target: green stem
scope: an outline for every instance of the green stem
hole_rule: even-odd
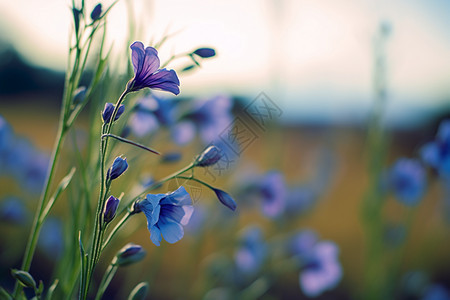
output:
[[[128,211],[124,217],[120,220],[111,232],[107,238],[104,242],[102,246],[101,251],[103,251],[117,232],[128,220],[133,214]]]
[[[103,277],[96,296],[95,300],[100,300],[109,284],[117,271],[118,267],[116,265],[110,264]]]
[[[50,162],[49,166],[50,170],[47,176],[45,187],[39,201],[30,234],[25,251],[24,258],[21,266],[21,270],[28,271],[30,267],[36,248],[37,243],[40,232],[42,226],[41,217],[44,212],[50,188],[51,183],[53,179],[54,173],[56,168],[55,166],[60,154],[61,146],[62,146],[67,129],[64,125],[64,118],[62,117],[60,121],[57,138],[55,144],[53,153]],[[14,292],[14,298],[17,298],[22,288],[16,280]],[[64,113],[64,104],[62,110],[62,116]]]

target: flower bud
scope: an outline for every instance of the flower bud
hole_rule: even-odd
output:
[[[113,180],[117,178],[125,172],[128,167],[128,162],[127,164],[126,158],[118,157],[114,160],[114,161],[110,169],[108,170],[107,175],[107,179],[109,180]]]
[[[119,199],[114,197],[115,196],[110,196],[106,202],[106,206],[105,204],[103,219],[105,224],[107,224],[113,220],[116,214],[117,209],[120,201]]]
[[[121,249],[120,249],[113,260],[113,264],[115,265],[122,266],[126,266],[140,261],[145,257],[146,253],[146,252],[140,245],[132,244],[134,243],[130,243],[126,245]]]
[[[128,298],[128,300],[145,300],[148,292],[148,283],[146,282],[141,282],[132,290]]]
[[[234,211],[236,209],[237,205],[236,203],[231,196],[227,193],[219,189],[213,189],[216,194],[217,197],[220,202],[230,209]]]
[[[36,286],[36,283],[34,279],[31,275],[30,273],[24,271],[18,270],[12,270],[12,276],[16,279],[25,287],[34,288],[35,290]]]
[[[203,58],[209,58],[215,56],[216,54],[215,50],[211,48],[199,48],[192,53],[195,54]]]
[[[213,165],[219,161],[222,157],[223,156],[222,152],[218,147],[214,146],[210,146],[202,152],[195,160],[194,165],[196,166],[203,167],[207,167]]]
[[[80,87],[74,91],[73,102],[76,105],[82,103],[84,101],[86,94],[86,87],[82,86],[83,87]]]
[[[109,123],[111,119],[115,107],[116,106],[111,103],[106,103],[104,109],[102,113],[102,118],[104,123]],[[124,105],[121,105],[118,110],[114,119],[116,122],[123,113],[125,108]]]
[[[100,3],[98,4],[97,4],[94,8],[91,13],[91,19],[94,21],[98,20],[100,18],[102,11],[102,4]]]

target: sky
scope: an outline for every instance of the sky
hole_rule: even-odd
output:
[[[279,105],[287,119],[294,120],[340,122],[365,120],[373,101],[374,38],[381,24],[389,24],[391,31],[385,45],[388,90],[387,123],[400,124],[424,121],[428,114],[450,109],[450,17],[450,1],[438,0],[242,0],[193,1],[177,0],[132,1],[119,0],[108,18],[108,42],[124,53],[127,49],[128,24],[127,3],[132,3],[136,30],[135,38],[147,44],[159,39],[166,33],[176,33],[159,51],[162,61],[173,54],[186,52],[201,46],[211,46],[217,49],[218,57],[205,62],[201,70],[181,78],[183,95],[206,96],[216,93],[229,93],[253,98],[263,91]],[[36,64],[64,70],[70,29],[70,1],[52,0],[41,1],[25,0],[0,0],[0,37],[12,42],[25,57]],[[88,11],[98,3],[86,0]],[[104,1],[105,7],[113,1]]]

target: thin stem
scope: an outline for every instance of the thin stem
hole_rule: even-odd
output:
[[[101,137],[102,139],[108,137],[110,137],[118,140],[122,142],[130,144],[142,149],[146,150],[155,154],[160,155],[160,152],[143,145],[119,136],[112,134],[103,134]]]
[[[118,222],[102,245],[101,251],[103,251],[110,242],[119,229],[124,225],[133,214],[132,213],[128,211],[119,222]]]
[[[96,296],[95,300],[100,300],[109,284],[117,271],[118,267],[116,265],[110,264],[103,277]]]

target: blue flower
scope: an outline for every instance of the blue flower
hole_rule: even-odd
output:
[[[161,126],[169,127],[175,123],[175,101],[168,99],[163,99],[154,95],[153,95],[139,99],[137,104],[129,122],[129,126],[132,132],[138,137],[142,137],[155,131]]]
[[[428,165],[435,169],[442,176],[446,177],[450,177],[450,120],[444,120],[440,125],[436,136],[436,140],[432,142],[426,144],[422,147],[421,152],[421,156],[423,161]]]
[[[171,92],[177,96],[180,92],[179,88],[180,82],[174,70],[160,69],[160,61],[158,57],[158,53],[156,49],[152,47],[148,47],[144,49],[144,45],[139,41],[133,43],[130,47],[132,51],[132,62],[134,69],[134,78],[128,82],[127,86],[128,92],[137,91],[147,87],[153,89]]]
[[[111,103],[106,103],[104,109],[102,113],[102,118],[104,123],[109,123],[110,121],[115,108],[115,105]],[[114,121],[117,121],[123,113],[125,109],[124,105],[120,105],[120,106],[117,111]]]
[[[220,134],[229,126],[232,124],[232,117],[231,112],[232,104],[232,99],[226,96],[220,95],[211,99],[195,102],[194,106],[191,112],[183,117],[183,122],[177,125],[177,127],[173,130],[182,130],[186,131],[186,128],[196,128],[200,135],[200,137],[205,144],[208,144],[218,139]],[[186,125],[190,123],[191,125]]]
[[[140,261],[145,257],[146,253],[146,252],[142,247],[142,246],[131,243],[129,243],[120,249],[113,260],[113,264],[115,265],[122,266],[126,266]]]
[[[147,219],[147,226],[150,232],[150,236],[151,240],[155,245],[159,246],[163,236],[168,243],[174,243],[180,240],[184,234],[183,226],[187,224],[189,221],[193,212],[192,199],[183,186],[180,186],[175,192],[164,194],[148,194],[145,199],[137,203],[136,208],[141,211],[143,211]]]
[[[426,187],[426,176],[425,171],[420,162],[414,159],[401,158],[394,164],[388,172],[387,179],[387,183],[388,187],[393,193],[397,199],[406,205],[415,205],[419,202],[423,195]]]
[[[261,229],[255,226],[247,227],[242,234],[239,247],[235,254],[235,262],[238,269],[242,272],[248,274],[253,274],[257,272],[261,267],[265,260],[267,256],[267,247],[263,239],[263,235]]]
[[[117,178],[121,175],[126,171],[128,167],[128,162],[127,164],[126,158],[118,157],[117,156],[107,173],[107,179],[109,180],[113,180]]]
[[[338,260],[339,249],[335,243],[328,241],[318,241],[318,237],[313,231],[305,230],[295,235],[291,241],[290,250],[300,261],[301,270],[299,276],[299,283],[305,295],[309,297],[314,297],[319,295],[325,291],[336,287],[342,277],[342,268]]]
[[[207,48],[206,47],[202,48],[199,48],[194,51],[193,54],[197,55],[203,58],[209,58],[215,56],[216,54],[215,50],[211,48]]]

